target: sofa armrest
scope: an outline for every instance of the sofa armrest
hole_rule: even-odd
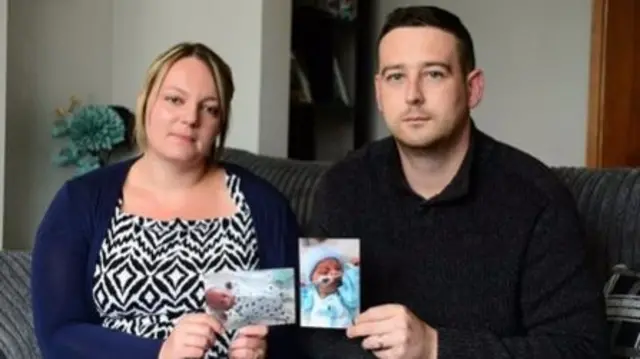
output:
[[[31,304],[29,287],[30,279],[30,253],[24,252],[0,251],[0,359],[6,358],[19,359],[35,359],[41,357],[35,339],[31,311]]]

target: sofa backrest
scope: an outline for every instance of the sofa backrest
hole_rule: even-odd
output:
[[[230,162],[235,163],[248,169],[271,183],[288,198],[302,228],[303,232],[307,229],[310,221],[313,201],[313,195],[324,172],[332,165],[328,162],[317,162],[301,161],[257,155],[246,151],[231,149],[224,152],[223,159]]]
[[[623,263],[632,268],[640,268],[640,169],[589,169],[581,167],[557,167],[553,169],[573,194],[585,229],[593,267],[600,280],[604,281],[608,277],[610,269],[616,264]],[[327,162],[317,162],[297,161],[261,156],[238,150],[229,150],[225,156],[227,160],[246,167],[275,185],[290,201],[304,231],[309,223],[313,201],[313,194],[322,175],[331,164]]]
[[[617,264],[626,264],[629,268],[640,269],[640,169],[594,169],[559,167],[553,169],[565,183],[574,196],[586,234],[586,238],[591,257],[591,261],[601,282],[610,276],[612,267]]]

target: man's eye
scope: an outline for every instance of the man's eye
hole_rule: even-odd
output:
[[[402,79],[403,75],[399,73],[395,73],[387,76],[387,81],[397,81],[401,79]]]
[[[426,73],[427,77],[428,77],[436,79],[440,79],[440,78],[444,77],[444,73],[440,71],[429,71]]]

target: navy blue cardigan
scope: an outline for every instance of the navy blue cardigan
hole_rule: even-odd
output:
[[[157,359],[163,341],[144,338],[103,328],[92,298],[93,275],[99,251],[122,190],[128,171],[137,158],[110,165],[66,182],[56,194],[41,222],[36,235],[32,258],[32,300],[35,335],[44,358],[49,359],[114,359]],[[252,213],[258,239],[259,264],[261,268],[297,267],[297,243],[299,228],[295,217],[285,197],[265,180],[236,165],[223,163],[223,167],[229,172],[240,177],[241,187]],[[268,358],[300,357],[293,344],[298,343],[295,326],[271,327],[268,339]]]

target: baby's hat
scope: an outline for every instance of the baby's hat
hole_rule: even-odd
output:
[[[301,276],[303,276],[306,281],[311,281],[311,277],[314,270],[319,263],[324,260],[332,258],[337,260],[341,263],[343,263],[343,256],[336,250],[328,246],[320,244],[321,245],[316,245],[307,249],[303,256],[302,256],[300,264],[301,268]]]

